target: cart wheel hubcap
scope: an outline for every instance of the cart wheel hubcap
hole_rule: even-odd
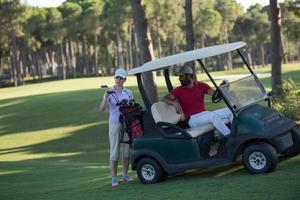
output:
[[[249,163],[251,166],[253,168],[257,170],[261,170],[262,169],[266,166],[267,162],[267,160],[264,154],[260,152],[252,152],[249,156]]]
[[[154,179],[155,175],[155,170],[153,166],[149,164],[145,164],[145,166],[144,164],[141,170],[142,175],[145,180],[150,181]]]

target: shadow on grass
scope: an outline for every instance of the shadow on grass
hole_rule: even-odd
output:
[[[0,135],[4,135],[12,133],[23,132],[27,132],[50,129],[59,127],[74,126],[106,120],[108,119],[108,113],[99,113],[99,106],[104,90],[92,89],[94,90],[87,90],[67,92],[38,95],[16,98],[12,99],[0,100],[0,108],[1,106],[0,115]],[[139,102],[140,98],[137,91],[137,87],[132,87],[131,89]]]

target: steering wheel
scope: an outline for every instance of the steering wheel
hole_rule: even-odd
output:
[[[223,99],[221,93],[220,94],[219,89],[218,89],[216,90],[215,90],[212,96],[212,101],[213,103],[217,103],[221,101]]]
[[[217,103],[221,101],[223,98],[221,94],[221,93],[218,88],[214,91],[214,92],[212,96],[212,101],[213,103]],[[223,80],[221,84],[218,86],[226,85],[224,84],[229,84],[229,81],[227,80]],[[228,86],[229,88],[229,85]]]

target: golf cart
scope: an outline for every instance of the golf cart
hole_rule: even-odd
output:
[[[139,90],[144,103],[145,108],[142,112],[143,126],[144,135],[136,138],[132,141],[131,165],[133,170],[137,170],[137,174],[140,181],[145,184],[149,184],[163,181],[168,175],[187,170],[230,165],[241,155],[243,163],[248,171],[255,174],[260,173],[271,172],[276,168],[279,154],[288,156],[300,154],[300,132],[296,127],[295,122],[286,118],[279,112],[271,108],[270,95],[265,89],[261,82],[249,66],[239,49],[245,46],[246,42],[237,42],[228,44],[208,47],[177,54],[157,59],[146,63],[139,67],[131,69],[127,74],[136,76]],[[222,144],[218,150],[217,154],[213,156],[208,156],[208,150],[210,145],[207,141],[215,140],[214,136],[216,131],[212,124],[206,124],[196,129],[192,129],[188,127],[186,122],[181,121],[182,116],[176,112],[174,107],[161,101],[151,103],[144,88],[144,84],[141,73],[159,70],[163,70],[166,84],[169,92],[173,89],[170,77],[170,69],[175,65],[188,62],[191,61],[198,61],[203,70],[207,75],[217,91],[212,99],[214,103],[223,100],[228,108],[232,111],[234,118],[230,126],[231,130],[231,137]],[[218,85],[205,66],[202,59],[211,57],[227,53],[233,51],[237,51],[250,72],[249,75],[234,81],[228,82]],[[229,119],[223,119],[227,123]]]

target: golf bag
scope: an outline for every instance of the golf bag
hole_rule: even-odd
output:
[[[142,119],[142,111],[141,113],[142,107],[133,99],[129,99],[131,100],[124,99],[120,102],[119,100],[113,89],[109,89],[108,91],[107,89],[107,93],[112,94],[113,97],[117,103],[119,107],[120,113],[120,122],[122,125],[122,131],[121,142],[124,143],[131,144],[134,138],[139,137],[144,135]]]
[[[120,122],[122,125],[124,130],[123,133],[122,137],[121,142],[131,144],[133,140],[133,139],[138,137],[143,136],[144,132],[143,133],[142,114],[141,112],[142,108],[138,103],[136,103],[134,99],[129,100],[125,99],[119,103],[120,115]],[[128,138],[127,141],[124,141],[126,132],[128,134]]]

